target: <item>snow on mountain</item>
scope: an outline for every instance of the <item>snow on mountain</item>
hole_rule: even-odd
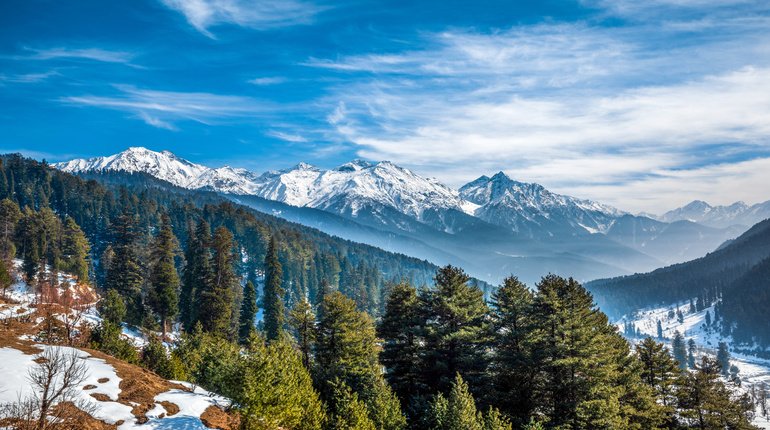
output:
[[[77,173],[89,171],[117,171],[133,173],[138,172],[143,172],[181,187],[188,187],[190,183],[211,169],[207,167],[189,162],[168,151],[156,152],[140,147],[132,147],[120,153],[105,157],[96,157],[88,159],[78,159],[67,162],[54,164],[58,169],[71,173]]]
[[[699,223],[713,227],[723,228],[735,225],[751,226],[765,219],[770,218],[770,201],[760,203],[750,206],[743,202],[737,202],[730,205],[726,205],[712,206],[703,201],[696,200],[684,206],[667,212],[657,218],[661,221],[668,222],[673,222],[681,220],[686,220]]]
[[[355,216],[362,208],[380,205],[393,208],[405,215],[420,219],[426,210],[454,209],[462,211],[462,202],[457,192],[432,179],[423,178],[411,171],[387,161],[375,163],[356,160],[330,170],[325,170],[303,163],[292,168],[276,172],[268,172],[256,179],[254,194],[261,197],[297,206],[311,207],[339,212],[348,212]]]
[[[460,188],[459,193],[462,198],[478,206],[474,211],[474,215],[489,222],[509,227],[518,232],[526,233],[536,236],[543,233],[553,235],[568,230],[575,232],[586,231],[590,233],[605,233],[616,219],[625,213],[615,208],[591,201],[553,193],[538,184],[520,182],[513,180],[504,173],[500,172],[491,177],[482,176]]]

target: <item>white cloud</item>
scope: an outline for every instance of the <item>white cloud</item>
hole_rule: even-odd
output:
[[[36,83],[44,81],[51,77],[60,75],[57,71],[47,71],[49,72],[33,73],[22,74],[12,75],[0,75],[0,82],[23,83]]]
[[[209,28],[222,24],[232,24],[261,30],[265,29],[311,23],[314,16],[324,9],[312,3],[300,0],[267,1],[259,0],[160,0],[164,5],[183,14],[189,23],[199,31],[210,37],[214,37]]]
[[[275,77],[261,77],[252,79],[247,81],[249,83],[254,85],[263,86],[275,85],[283,83],[288,80],[284,77],[277,76]]]
[[[101,96],[89,95],[65,97],[60,100],[66,103],[98,107],[129,112],[152,126],[169,129],[176,129],[171,122],[177,120],[190,120],[207,124],[229,119],[246,119],[268,116],[276,109],[266,103],[247,97],[207,93],[162,91],[143,89],[125,85],[118,85],[119,94],[111,96]]]
[[[343,57],[335,61],[311,59],[305,65],[335,70],[358,78],[339,86],[326,100],[329,111],[327,121],[341,137],[357,146],[361,157],[393,160],[457,186],[482,174],[502,170],[521,180],[535,181],[565,193],[604,200],[630,210],[660,211],[683,199],[699,197],[680,191],[701,180],[700,172],[719,172],[724,175],[709,196],[732,188],[730,184],[764,180],[762,174],[743,176],[728,167],[747,159],[759,159],[770,152],[770,92],[760,90],[770,87],[770,47],[766,16],[717,18],[697,21],[658,18],[655,25],[601,28],[587,25],[545,24],[489,33],[457,31],[426,35],[422,48],[400,53]],[[763,182],[753,182],[752,191],[742,193],[745,200],[770,199]],[[661,184],[679,184],[679,191]],[[706,37],[717,32],[721,37]]]
[[[97,48],[85,48],[77,49],[58,47],[59,48],[39,49],[28,49],[34,53],[28,59],[45,60],[65,58],[76,59],[85,59],[95,61],[111,63],[118,63],[129,64],[134,56],[132,53],[121,51],[114,51]]]
[[[287,133],[275,130],[272,130],[265,134],[274,137],[278,139],[293,143],[303,143],[309,141],[305,137],[295,134]]]

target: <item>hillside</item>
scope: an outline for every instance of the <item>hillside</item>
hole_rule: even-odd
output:
[[[292,288],[287,292],[289,304],[303,296],[316,297],[323,280],[344,290],[354,281],[355,273],[365,273],[370,287],[365,306],[374,314],[378,314],[386,284],[406,279],[418,285],[429,284],[437,266],[423,260],[332,236],[326,233],[239,205],[215,193],[185,189],[155,180],[145,174],[110,173],[98,175],[100,182],[76,177],[35,161],[12,155],[3,157],[2,176],[13,179],[13,191],[8,185],[0,188],[0,199],[12,193],[19,206],[48,206],[57,213],[70,216],[81,227],[92,244],[92,254],[98,259],[106,249],[111,236],[111,224],[118,216],[127,211],[136,212],[136,220],[140,231],[151,232],[160,223],[158,208],[167,209],[175,232],[183,248],[187,242],[189,228],[203,218],[213,227],[226,226],[232,231],[244,257],[241,269],[245,272],[251,270],[248,261],[261,263],[264,259],[268,239],[273,236],[280,237],[283,244],[279,257],[284,267],[283,277]],[[96,265],[96,280],[101,282],[101,267]]]
[[[752,325],[743,318],[758,318],[758,309],[766,309],[769,304],[765,292],[767,259],[770,255],[770,220],[765,220],[755,225],[736,239],[703,257],[688,262],[662,268],[649,273],[592,281],[585,286],[596,296],[597,302],[604,311],[618,317],[638,309],[669,304],[702,296],[705,292],[722,300],[723,317],[735,322],[741,321],[738,337],[749,340],[753,336],[759,336],[766,344],[768,329],[763,316]]]
[[[60,273],[58,286],[44,291],[31,287],[15,272],[14,283],[4,298],[0,297],[0,375],[3,389],[0,393],[1,419],[4,424],[23,418],[26,413],[42,407],[35,398],[52,400],[50,415],[71,428],[94,430],[169,429],[209,429],[234,430],[238,428],[238,416],[224,411],[231,401],[185,382],[169,381],[148,370],[88,347],[88,333],[102,321],[96,309],[98,295],[90,286],[79,283],[71,276]],[[44,386],[54,391],[62,390],[58,395],[46,394],[33,377],[54,376],[53,384]],[[21,268],[21,261],[17,259],[15,267]],[[67,369],[76,369],[74,373],[67,373]]]

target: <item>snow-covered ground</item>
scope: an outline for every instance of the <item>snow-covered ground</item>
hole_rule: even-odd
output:
[[[739,368],[739,374],[741,381],[741,387],[736,389],[747,393],[752,385],[758,387],[762,382],[770,388],[770,360],[746,354],[738,353],[732,350],[733,341],[730,336],[722,336],[719,329],[715,325],[707,326],[706,321],[707,312],[713,320],[715,313],[713,305],[694,313],[689,313],[689,301],[680,303],[640,310],[616,322],[622,334],[626,324],[632,324],[642,337],[650,336],[670,347],[671,340],[677,331],[682,334],[687,342],[691,339],[695,341],[698,352],[697,356],[705,354],[715,356],[719,342],[726,342],[731,350],[731,364]],[[754,424],[764,429],[770,429],[770,418],[762,416],[761,411],[757,408]],[[657,324],[659,320],[661,324],[663,339],[658,339]],[[684,318],[680,323],[676,315],[677,309],[681,311]],[[640,338],[630,338],[632,342]]]
[[[132,405],[118,402],[121,378],[117,374],[113,366],[101,359],[90,356],[87,352],[74,348],[59,346],[36,345],[43,350],[58,349],[67,355],[74,353],[86,365],[88,377],[76,388],[77,399],[88,405],[94,411],[90,414],[95,418],[110,424],[123,423],[118,426],[118,430],[147,429],[163,429],[182,428],[192,430],[207,429],[199,418],[209,406],[226,404],[226,399],[219,397],[199,388],[190,391],[174,389],[161,393],[155,397],[156,406],[145,415],[150,420],[142,424],[137,423],[137,417],[132,414]],[[0,348],[0,372],[3,382],[0,392],[0,403],[8,403],[33,395],[33,390],[28,381],[29,372],[37,366],[34,360],[37,356],[28,354],[13,348]],[[170,416],[161,403],[165,401],[172,403],[179,407],[179,412]],[[110,400],[98,400],[91,394],[101,394],[107,396]],[[86,389],[90,386],[97,388]]]
[[[207,429],[200,417],[210,406],[222,406],[227,404],[228,400],[184,382],[173,383],[186,389],[173,388],[159,394],[154,399],[155,405],[145,414],[149,421],[139,424],[132,410],[135,404],[123,400],[119,401],[121,380],[114,367],[103,359],[91,356],[88,352],[71,347],[36,344],[29,346],[41,350],[59,349],[66,354],[76,354],[86,367],[88,376],[77,388],[77,398],[93,409],[92,417],[110,424],[120,423],[117,430],[146,429],[184,429],[188,430]],[[30,354],[28,348],[23,351],[12,346],[0,347],[0,404],[13,402],[33,394],[28,375],[36,366],[37,354]],[[5,303],[0,303],[0,321],[32,315],[33,322],[41,322],[44,317],[34,314],[41,299],[24,281],[18,279],[7,291]],[[94,300],[81,300],[80,313],[76,327],[86,324],[94,325],[100,323],[101,319],[96,309],[97,297],[90,288],[79,284],[70,276],[63,274],[59,276],[59,286],[56,296],[61,297],[65,292],[75,298],[90,297]],[[122,334],[138,348],[146,344],[146,338],[138,329],[123,325]],[[166,401],[172,403],[180,409],[171,416],[163,405]],[[23,342],[35,341],[37,336],[31,332],[18,337]],[[56,314],[55,318],[62,320],[65,316]],[[19,266],[21,262],[17,260],[14,265]],[[172,333],[172,338],[178,334]],[[97,394],[98,399],[91,394]]]

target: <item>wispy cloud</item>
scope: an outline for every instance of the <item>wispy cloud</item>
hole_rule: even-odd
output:
[[[760,168],[770,151],[770,93],[758,89],[770,87],[770,37],[765,30],[770,21],[764,14],[735,16],[729,11],[707,19],[656,16],[655,25],[645,23],[623,27],[603,27],[586,24],[543,24],[490,32],[460,30],[424,35],[420,48],[404,52],[356,55],[330,60],[311,58],[304,65],[334,71],[353,80],[337,87],[327,99],[328,123],[365,158],[394,160],[458,186],[481,172],[504,170],[520,180],[536,181],[563,192],[602,199],[626,209],[654,211],[682,203],[682,199],[698,197],[704,175],[722,174],[721,180],[705,181],[717,187],[706,195],[719,204],[735,197],[723,192],[751,182],[754,190],[763,189],[766,176]],[[734,165],[757,171],[744,175]],[[770,197],[754,193],[754,200]]]
[[[269,116],[276,109],[271,104],[247,97],[207,93],[162,91],[137,88],[133,86],[123,85],[117,85],[118,94],[109,96],[93,95],[70,96],[60,99],[65,103],[110,109],[128,112],[141,119],[151,126],[168,129],[176,129],[172,121],[185,120],[190,120],[206,124],[210,124],[229,119],[245,119]]]
[[[233,0],[160,0],[164,5],[183,14],[188,22],[199,31],[209,37],[214,37],[209,28],[223,24],[230,24],[262,30],[266,29],[311,23],[315,16],[325,8],[310,2],[299,0],[265,1]]]
[[[55,48],[39,49],[28,48],[33,54],[25,58],[40,60],[45,60],[66,58],[71,59],[82,59],[110,63],[116,63],[129,64],[134,57],[133,53],[122,51],[107,50],[99,48],[81,48],[77,49],[60,47]]]
[[[268,131],[266,134],[281,140],[293,143],[303,143],[308,141],[308,139],[300,135],[296,134],[287,133],[275,130]]]
[[[266,86],[279,84],[287,82],[287,79],[284,77],[277,76],[273,77],[261,77],[252,79],[247,81],[249,83],[255,85],[262,86]]]
[[[44,81],[51,77],[60,75],[58,71],[53,70],[51,71],[36,73],[17,74],[15,75],[0,75],[0,82],[23,83],[36,83]]]

